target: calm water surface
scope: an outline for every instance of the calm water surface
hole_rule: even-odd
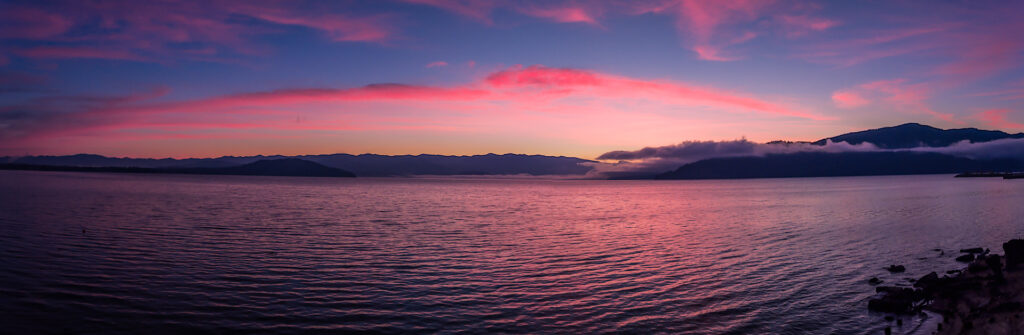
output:
[[[105,174],[2,171],[0,175],[0,325],[5,333],[332,333],[362,331],[378,333],[707,333],[854,334],[877,333],[885,326],[882,315],[867,312],[868,279],[876,276],[891,284],[935,270],[955,269],[955,249],[982,246],[1001,252],[1001,243],[1024,232],[1024,182],[989,179],[955,179],[948,175],[712,181],[604,181],[429,178],[353,179]],[[907,273],[891,275],[881,268],[892,263],[907,265]],[[918,321],[909,319],[896,333],[911,332]]]

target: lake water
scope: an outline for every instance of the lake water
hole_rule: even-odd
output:
[[[3,333],[332,333],[358,331],[385,333],[704,333],[857,334],[880,333],[887,323],[866,308],[871,276],[893,284],[934,271],[961,268],[953,259],[960,248],[983,246],[1001,253],[1001,243],[1024,232],[1024,180],[955,179],[948,175],[703,181],[622,181],[450,178],[354,179],[108,174],[1,171],[0,180],[0,325]],[[895,333],[911,332],[921,320],[910,317]],[[890,274],[882,268],[890,264],[906,264],[907,273]]]

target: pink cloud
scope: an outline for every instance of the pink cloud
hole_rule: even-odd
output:
[[[964,33],[946,37],[950,44],[948,52],[954,61],[941,66],[936,70],[938,74],[948,75],[963,79],[976,79],[996,74],[1004,70],[1016,68],[1024,64],[1024,42],[1016,32],[1024,31],[1024,24],[1016,23],[1011,25],[974,33]]]
[[[1013,13],[1019,13],[1024,7],[1018,4],[986,4],[970,8],[955,6],[929,6],[923,9],[908,5],[904,10],[927,13],[918,16],[885,18],[871,28],[860,28],[856,24],[842,36],[800,47],[794,57],[814,62],[842,66],[853,66],[872,61],[900,57],[913,57],[924,60],[918,65],[925,68],[916,72],[938,77],[945,83],[953,86],[999,74],[1024,65],[1024,41],[1019,38],[1017,32],[1024,30],[1024,25]]]
[[[839,25],[839,21],[823,18],[814,17],[807,15],[778,15],[778,20],[785,30],[788,37],[797,37],[806,35],[813,32],[819,32],[824,31]]]
[[[0,14],[0,39],[45,39],[58,36],[66,32],[72,27],[73,23],[70,19],[56,13],[51,13],[38,8],[25,7],[10,5],[5,5],[4,10]]]
[[[402,0],[407,2],[412,3],[432,6],[456,13],[460,15],[466,16],[481,22],[488,24],[494,24],[490,16],[492,11],[500,5],[499,1],[473,0]]]
[[[737,56],[723,56],[723,50],[742,44],[764,33],[770,33],[774,30],[779,30],[791,38],[822,31],[838,25],[838,21],[815,17],[810,12],[816,9],[811,6],[803,6],[788,2],[769,0],[749,0],[718,2],[695,0],[681,0],[651,9],[642,9],[658,13],[670,13],[676,17],[676,25],[700,59],[716,61],[734,61],[744,58]],[[763,20],[776,21],[781,23],[778,28],[758,26],[758,22]]]
[[[38,59],[64,59],[81,58],[142,61],[147,61],[147,59],[132,52],[88,47],[37,47],[33,48],[14,50],[14,53],[20,56]]]
[[[599,75],[589,71],[571,69],[549,68],[541,66],[533,66],[527,67],[515,66],[509,69],[491,74],[486,78],[486,82],[495,87],[551,86],[558,87],[595,86],[602,84],[602,80]]]
[[[1020,123],[1007,120],[1007,114],[1011,113],[1011,111],[1006,109],[989,109],[991,110],[986,110],[976,115],[976,118],[989,125],[997,128],[1006,129],[1024,129],[1024,123]]]
[[[394,17],[387,15],[350,15],[333,3],[324,3],[311,6],[294,6],[287,2],[265,1],[163,2],[129,1],[121,0],[98,2],[68,1],[57,4],[29,3],[6,6],[0,17],[0,39],[21,40],[46,44],[41,49],[18,52],[18,56],[32,58],[100,58],[161,61],[176,58],[206,60],[216,60],[215,56],[249,55],[265,53],[266,47],[255,41],[260,36],[276,32],[287,27],[303,27],[322,34],[330,41],[384,43],[396,37]]]
[[[905,77],[887,80],[881,80],[865,83],[849,89],[836,91],[832,96],[833,101],[841,108],[856,108],[873,102],[881,104],[879,107],[893,111],[915,114],[925,114],[947,122],[962,124],[963,122],[955,119],[953,114],[937,112],[927,104],[934,89],[928,83],[910,83]]]
[[[861,32],[864,36],[813,44],[806,47],[802,47],[795,57],[817,63],[830,64],[848,67],[875,60],[933,50],[942,47],[942,43],[931,38],[939,38],[942,34],[954,28],[953,25],[941,26],[932,26],[909,28],[893,28],[881,30],[870,30]]]
[[[385,15],[365,16],[356,16],[325,12],[305,12],[286,7],[275,7],[263,5],[250,6],[233,6],[230,11],[277,24],[305,27],[324,32],[334,41],[343,42],[385,42],[395,35],[389,21],[389,17]]]
[[[814,120],[826,119],[801,108],[747,94],[674,81],[633,78],[586,70],[529,66],[513,66],[464,85],[449,87],[379,84],[347,89],[292,89],[229,95],[189,101],[159,102],[154,100],[167,92],[160,90],[122,97],[55,97],[37,100],[32,105],[20,106],[18,110],[41,110],[31,115],[50,115],[44,119],[28,120],[15,127],[18,131],[8,133],[8,139],[20,143],[52,141],[61,138],[105,138],[119,134],[150,134],[158,130],[169,134],[218,133],[222,131],[274,131],[284,133],[381,130],[392,131],[412,128],[450,132],[476,132],[494,127],[549,137],[572,136],[581,140],[627,126],[648,129],[656,124],[666,125],[681,114],[701,118],[714,118],[734,114],[738,117],[750,117]],[[570,130],[583,124],[588,130]]]
[[[428,68],[431,68],[448,66],[449,65],[447,62],[443,61],[437,61],[429,63],[424,67]]]
[[[530,16],[547,19],[555,22],[566,23],[584,23],[592,25],[600,25],[595,16],[588,8],[578,6],[556,7],[537,7],[532,6],[520,8],[519,11]]]
[[[716,47],[705,45],[698,45],[693,47],[694,50],[697,54],[699,59],[713,61],[735,61],[743,58],[737,57],[732,57],[724,56],[719,54],[720,50]]]
[[[531,3],[516,1],[460,0],[404,0],[407,2],[433,6],[489,24],[493,24],[492,14],[498,9],[504,9],[533,17],[564,23],[584,23],[601,27],[600,18],[606,14],[611,14],[632,16],[649,14],[672,16],[676,27],[690,48],[694,49],[699,59],[719,61],[732,61],[745,58],[741,56],[726,56],[726,49],[746,42],[760,35],[766,35],[777,32],[792,38],[827,30],[838,25],[838,21],[814,16],[817,7],[788,1],[765,0],[710,1],[694,0],[610,1],[573,2],[569,1],[550,1]],[[758,26],[761,21],[778,22],[768,26]]]
[[[832,94],[831,98],[836,105],[841,108],[850,109],[857,108],[866,105],[871,102],[856,92],[850,91],[837,91]]]

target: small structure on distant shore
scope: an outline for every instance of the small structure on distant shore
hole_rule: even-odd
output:
[[[1001,177],[1004,179],[1017,179],[1024,178],[1024,172],[990,172],[966,172],[955,175],[956,178],[984,178]]]

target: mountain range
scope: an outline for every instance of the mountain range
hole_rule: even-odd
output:
[[[1011,134],[1006,132],[968,128],[946,130],[915,123],[908,123],[897,126],[854,132],[815,141],[809,144],[823,147],[831,143],[845,142],[852,145],[871,144],[878,148],[874,151],[826,152],[800,152],[754,156],[710,158],[683,165],[674,170],[654,175],[654,179],[715,179],[845,176],[927,174],[991,171],[1003,172],[1024,170],[1024,151],[1015,157],[995,157],[983,158],[958,156],[946,153],[935,152],[935,148],[950,148],[955,145],[967,143],[974,144],[1003,140],[1024,138],[1024,133]],[[975,152],[973,156],[983,156]],[[1024,143],[1019,143],[1023,149]]]
[[[1024,133],[1010,134],[1006,132],[973,128],[950,129],[946,130],[916,123],[907,123],[901,125],[848,133],[837,136],[819,140],[811,143],[818,145],[825,145],[826,141],[837,142],[845,142],[855,145],[868,142],[884,149],[900,149],[918,147],[945,147],[959,142],[966,141],[973,143],[986,142],[1000,139],[1013,138],[1024,138]]]
[[[295,158],[261,160],[250,163],[228,167],[186,167],[164,168],[99,166],[101,167],[86,166],[56,165],[41,165],[17,163],[0,164],[0,169],[17,170],[92,172],[143,173],[195,174],[218,175],[276,176],[327,177],[356,177],[353,173],[344,170],[328,167],[318,163]]]
[[[978,158],[939,152],[921,152],[921,148],[941,148],[968,143],[981,143],[1011,139],[1024,139],[1024,134],[971,128],[945,130],[916,123],[848,133],[811,142],[769,142],[784,145],[796,143],[806,146],[826,147],[831,143],[845,142],[853,145],[872,144],[871,152],[800,152],[707,158],[680,166],[675,170],[628,177],[633,178],[684,179],[832,176],[940,173],[952,173],[972,171],[1011,171],[1024,169],[1024,162],[1017,158],[997,157]],[[86,154],[63,156],[0,157],[0,168],[56,169],[62,167],[79,171],[102,169],[125,172],[162,172],[187,173],[288,175],[289,168],[302,165],[299,174],[338,174],[334,170],[366,177],[429,175],[588,175],[599,162],[575,157],[512,154],[493,154],[466,156],[420,155],[337,154],[286,156],[226,156],[215,158],[158,159],[144,158],[120,158]],[[313,163],[329,170],[299,162]],[[261,167],[263,172],[252,172]]]
[[[583,175],[592,169],[579,164],[593,161],[571,157],[509,154],[500,155],[492,154],[468,156],[420,155],[400,155],[394,156],[370,154],[353,155],[345,154],[286,156],[251,156],[245,157],[227,156],[215,158],[159,159],[137,158],[118,158],[87,154],[63,156],[48,156],[0,157],[0,163],[51,166],[141,168],[166,169],[227,168],[264,160],[274,160],[292,158],[313,162],[329,167],[351,172],[358,176],[371,177],[423,175],[510,175],[517,174],[540,175]]]

